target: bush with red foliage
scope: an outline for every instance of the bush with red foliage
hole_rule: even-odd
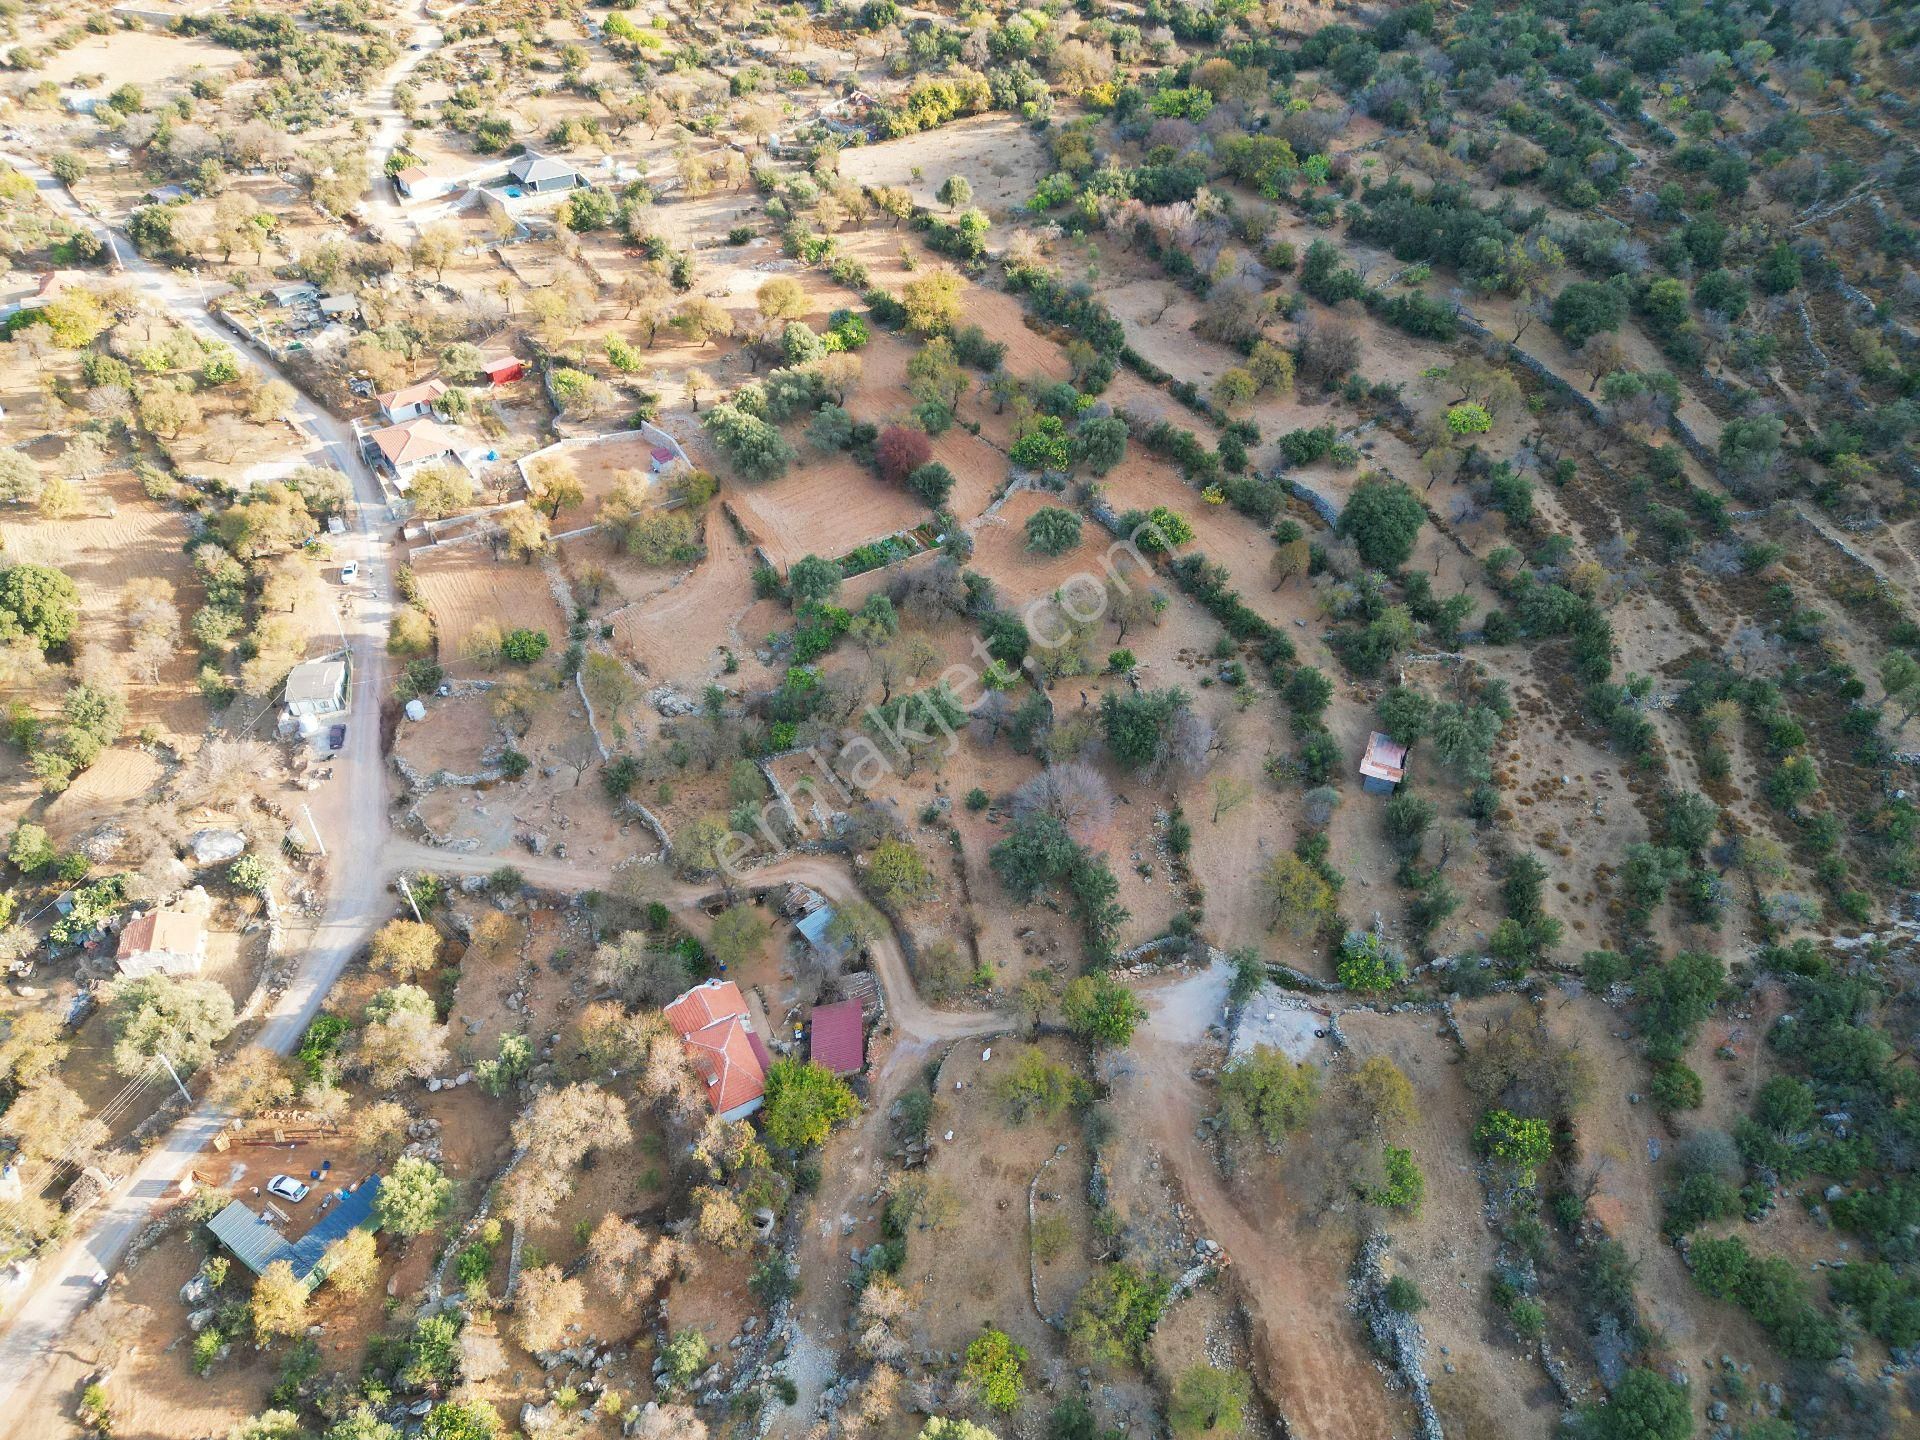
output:
[[[931,443],[923,431],[909,426],[890,426],[879,435],[875,452],[880,477],[893,484],[903,485],[912,472],[928,462],[931,456]]]

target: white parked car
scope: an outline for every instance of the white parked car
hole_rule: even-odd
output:
[[[349,561],[342,565],[340,573],[340,581],[343,585],[352,584],[357,577],[358,566],[356,561]]]
[[[272,1177],[267,1184],[267,1189],[271,1194],[295,1203],[303,1201],[310,1192],[310,1186],[282,1173]]]

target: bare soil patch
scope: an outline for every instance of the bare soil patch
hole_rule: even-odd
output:
[[[545,630],[552,642],[564,643],[570,618],[562,615],[540,567],[496,557],[484,542],[470,541],[414,550],[410,560],[433,618],[442,664],[456,674],[477,668],[462,657],[467,637],[476,625],[491,621],[504,632],[521,628]]]
[[[912,136],[849,149],[840,156],[840,174],[867,186],[905,186],[919,205],[941,209],[936,192],[949,176],[963,175],[972,183],[973,203],[992,214],[1025,204],[1044,171],[1044,156],[1031,128],[1014,116],[996,115],[964,120]]]

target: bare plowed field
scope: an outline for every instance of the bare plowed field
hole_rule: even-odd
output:
[[[749,553],[723,515],[715,510],[706,527],[708,555],[697,567],[677,584],[612,614],[614,648],[641,669],[648,680],[657,683],[696,679],[704,683],[719,671],[721,647],[731,647],[738,653],[750,647],[756,637],[739,633],[738,621],[754,604]]]
[[[163,577],[184,588],[192,572],[185,548],[190,532],[183,513],[146,497],[129,475],[118,474],[84,488],[85,512],[71,519],[49,520],[32,511],[16,510],[0,523],[0,540],[9,564],[32,563],[58,567],[71,577],[81,596],[82,634],[106,642],[121,618],[120,589],[134,577]]]
[[[782,570],[808,553],[829,558],[841,556],[863,543],[913,527],[926,517],[925,507],[908,491],[887,486],[873,473],[845,455],[816,459],[805,456],[781,478],[761,485],[729,487],[728,497],[748,529]]]
[[[414,552],[412,564],[434,621],[442,662],[452,668],[461,667],[464,640],[476,624],[490,620],[505,630],[524,628],[545,630],[552,642],[564,643],[568,625],[538,566],[494,557],[489,547],[476,541]]]
[[[1013,116],[999,115],[962,121],[920,134],[845,151],[840,160],[841,175],[866,186],[905,186],[919,205],[940,208],[936,192],[949,176],[962,175],[972,184],[974,204],[992,213],[1026,203],[1045,167],[1040,146],[1030,127]]]

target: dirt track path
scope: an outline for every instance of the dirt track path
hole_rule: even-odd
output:
[[[1202,1231],[1227,1249],[1251,1323],[1258,1377],[1283,1413],[1293,1440],[1382,1440],[1411,1433],[1411,1416],[1396,1398],[1389,1395],[1349,1307],[1345,1268],[1326,1244],[1294,1243],[1283,1192],[1263,1177],[1257,1215],[1247,1208],[1256,1197],[1235,1194],[1222,1180],[1210,1150],[1195,1137],[1196,1121],[1213,1106],[1211,1096],[1188,1073],[1205,1029],[1224,1012],[1228,973],[1223,965],[1138,991],[1149,1017],[1135,1033],[1131,1057],[1135,1069],[1116,1091],[1115,1109],[1130,1111],[1136,1124],[1118,1127],[1149,1142],[1173,1170]]]
[[[481,876],[508,865],[536,885],[573,893],[603,885],[611,879],[613,867],[602,863],[532,856],[524,853],[492,854],[453,851],[395,837],[381,851],[385,871],[418,870]],[[889,926],[869,948],[885,992],[888,1015],[898,1038],[897,1048],[999,1032],[1008,1027],[1008,1018],[996,1012],[939,1011],[925,1004],[918,995],[897,938]],[[745,883],[755,888],[790,882],[804,883],[841,905],[861,897],[845,862],[813,855],[796,855],[747,873]],[[665,895],[678,909],[695,908],[716,894],[713,883],[672,882]]]

